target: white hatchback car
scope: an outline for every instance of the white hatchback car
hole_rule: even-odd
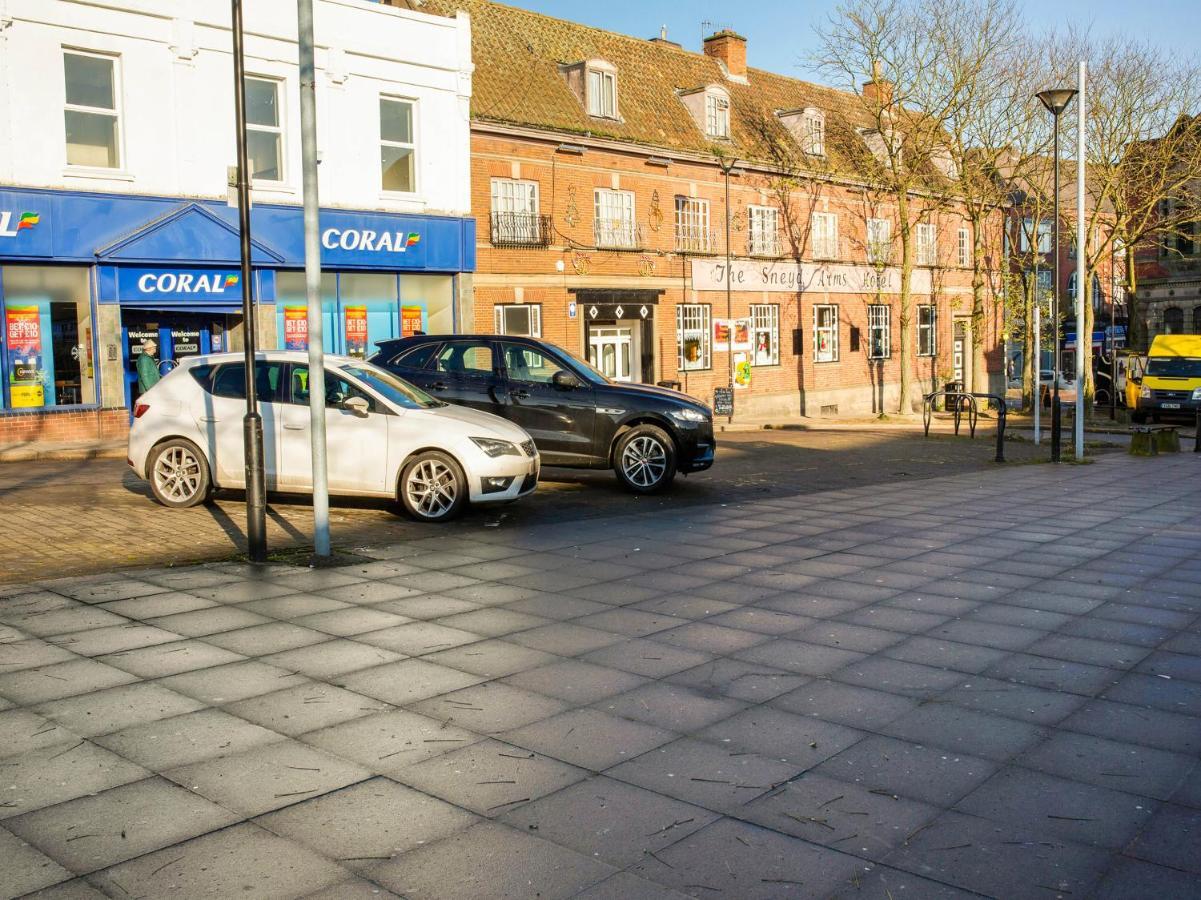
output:
[[[328,486],[331,494],[395,498],[419,521],[442,521],[455,516],[468,503],[510,502],[535,490],[539,476],[540,458],[530,435],[509,421],[482,411],[442,403],[387,371],[357,359],[327,355],[325,370]],[[246,409],[244,355],[227,353],[187,358],[137,401],[129,437],[128,461],[138,476],[149,482],[156,499],[168,507],[183,508],[207,501],[216,488],[245,488],[243,421]],[[296,351],[264,352],[256,357],[256,379],[263,432],[267,490],[302,493],[313,490],[307,353]]]

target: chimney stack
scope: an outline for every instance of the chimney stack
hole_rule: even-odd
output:
[[[722,29],[704,40],[703,48],[705,55],[716,59],[723,64],[728,77],[733,80],[746,82],[747,72],[746,49],[746,38],[728,29]]]
[[[863,97],[873,104],[883,108],[892,106],[894,85],[881,77],[879,60],[873,60],[872,80],[864,83],[862,87]]]

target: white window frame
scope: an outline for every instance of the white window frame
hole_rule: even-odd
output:
[[[497,304],[494,308],[494,330],[496,335],[511,335],[541,338],[541,304]],[[518,309],[528,311],[531,328],[530,333],[507,330],[506,325],[507,312]]]
[[[1037,291],[1036,298],[1040,301],[1052,296],[1054,285],[1053,270],[1047,267],[1040,267],[1037,272],[1036,287]]]
[[[596,118],[617,119],[617,74],[595,66],[585,67],[585,83],[586,105],[589,115]],[[594,90],[593,79],[597,80],[600,90]]]
[[[64,152],[66,149],[66,112],[75,112],[114,118],[116,127],[115,146],[117,159],[115,166],[92,166],[67,162],[67,167],[72,170],[114,172],[123,172],[125,164],[123,114],[123,97],[121,59],[118,55],[64,46],[61,48],[64,68],[63,121]],[[112,65],[113,109],[72,104],[66,101],[65,67],[67,55],[105,60]]]
[[[410,191],[399,191],[383,187],[383,170],[381,161],[380,176],[381,192],[387,196],[411,197],[419,193],[420,175],[418,146],[419,104],[415,98],[385,93],[380,93],[378,100],[383,101],[406,103],[410,108],[410,116],[411,142],[406,142],[387,140],[383,139],[382,111],[377,125],[380,138],[379,147],[393,147],[411,150],[413,173],[413,181]]]
[[[835,304],[815,304],[813,310],[813,357],[815,363],[834,362],[839,362],[839,306]],[[827,325],[821,325],[821,311],[832,311],[833,319],[832,323]],[[826,351],[821,349],[821,337],[824,333],[829,339]]]
[[[710,223],[710,202],[704,199],[681,195],[675,197],[675,237],[676,249],[681,251],[707,253],[713,250],[713,233]]]
[[[594,234],[598,248],[637,249],[639,240],[636,218],[635,196],[633,191],[597,187],[594,191]],[[621,215],[610,215],[615,212]]]
[[[892,251],[892,242],[891,219],[873,218],[867,218],[866,241],[867,261],[872,264],[887,264],[891,261]]]
[[[971,266],[971,248],[970,231],[968,227],[960,227],[957,234],[958,260],[958,265],[962,268],[967,268]]]
[[[751,360],[752,366],[770,366],[779,365],[779,314],[780,306],[776,304],[752,304],[749,309],[752,322],[752,347]],[[759,336],[763,333],[768,334],[768,357],[761,360],[758,354]]]
[[[804,114],[803,123],[804,146],[802,151],[807,154],[821,157],[825,157],[825,115],[821,110],[813,109],[807,109]]]
[[[256,186],[286,184],[288,169],[285,123],[285,105],[287,100],[283,79],[272,76],[247,73],[245,77],[247,82],[252,81],[267,83],[274,87],[276,96],[277,122],[276,126],[267,126],[246,122],[246,131],[271,134],[277,136],[279,152],[279,177],[275,179],[253,179],[252,184]]]
[[[677,329],[678,371],[704,371],[712,368],[712,335],[711,308],[709,304],[679,304],[677,308]],[[685,341],[687,337],[695,337],[700,339],[700,354],[696,361],[688,361],[685,354]]]
[[[779,232],[780,214],[778,209],[770,206],[748,205],[748,255],[773,257],[781,255],[781,244]]]
[[[1032,236],[1037,243],[1039,253],[1044,255],[1052,252],[1053,232],[1053,220],[1043,218],[1039,223],[1035,232],[1034,220],[1030,217],[1026,217],[1021,221],[1019,240],[1020,253],[1031,253]]]
[[[937,226],[932,223],[919,223],[916,227],[916,265],[932,266],[937,265],[938,260],[937,253]]]
[[[891,355],[891,306],[886,304],[868,304],[868,338],[867,358],[872,359],[888,359]],[[877,353],[875,335],[880,334],[880,351]]]
[[[938,317],[936,304],[918,304],[917,329],[918,344],[917,353],[918,357],[932,357],[937,356],[937,325]],[[928,313],[929,321],[924,323],[922,322],[923,313]],[[922,350],[925,344],[926,349]]]
[[[730,139],[730,98],[713,91],[705,93],[705,119],[707,136],[719,139]]]
[[[540,211],[540,184],[536,181],[497,177],[493,177],[490,183],[492,223],[490,232],[503,242],[535,245],[545,238],[541,233],[539,217]],[[510,216],[509,220],[500,220],[496,216]]]
[[[826,212],[814,212],[811,217],[812,252],[814,259],[837,259],[839,255],[838,222],[838,214]]]

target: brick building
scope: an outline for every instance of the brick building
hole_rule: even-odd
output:
[[[1140,312],[1144,319],[1148,344],[1158,334],[1201,334],[1201,220],[1189,220],[1201,201],[1201,175],[1182,185],[1178,196],[1167,198],[1159,202],[1157,222],[1167,224],[1153,238],[1140,244],[1136,255],[1137,279]],[[1191,119],[1183,118],[1173,127],[1201,140],[1201,113]],[[1181,159],[1180,166],[1196,165],[1198,151],[1195,143],[1181,148],[1190,156]]]
[[[895,206],[871,189],[865,174],[881,140],[858,96],[748,67],[746,39],[727,30],[711,36],[698,54],[660,37],[646,41],[480,0],[427,0],[422,9],[450,15],[459,8],[471,15],[473,40],[472,210],[477,220],[477,269],[474,279],[474,320],[477,330],[539,335],[584,357],[618,380],[673,383],[709,403],[735,370],[738,415],[845,415],[897,410],[900,374],[900,254]],[[910,335],[915,394],[933,383],[971,379],[971,227],[943,194],[912,198],[923,214],[917,227]],[[989,301],[983,336],[994,389],[1002,371],[999,304]],[[864,92],[889,89],[872,80]]]

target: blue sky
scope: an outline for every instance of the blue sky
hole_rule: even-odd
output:
[[[803,59],[814,46],[813,27],[824,21],[837,4],[834,0],[762,0],[744,5],[710,0],[597,0],[501,0],[509,4],[611,30],[648,38],[658,33],[660,25],[667,24],[669,37],[691,50],[699,50],[703,21],[710,21],[715,26],[728,25],[748,38],[748,61],[752,66],[812,80],[813,74],[803,68]],[[1191,34],[1197,20],[1195,0],[1057,0],[1020,0],[1032,26],[1042,28],[1063,26],[1070,22],[1089,23],[1097,34],[1122,33],[1165,46],[1182,43],[1181,34]]]

